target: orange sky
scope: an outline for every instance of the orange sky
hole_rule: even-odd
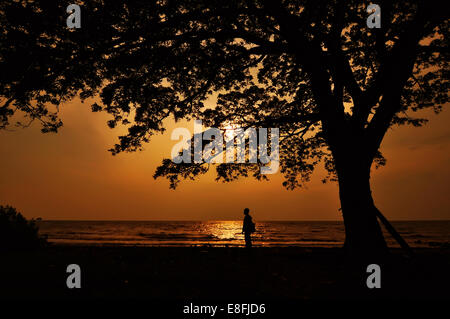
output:
[[[241,219],[243,207],[249,207],[255,220],[340,220],[337,183],[322,184],[323,169],[319,169],[306,189],[287,191],[281,185],[282,180],[280,174],[272,175],[270,182],[257,182],[250,178],[227,184],[215,182],[213,173],[201,177],[195,181],[183,181],[175,191],[170,190],[165,179],[153,180],[152,175],[164,156],[169,158],[171,148],[176,142],[169,139],[174,124],[170,122],[167,134],[156,136],[143,152],[121,154],[114,157],[107,151],[115,142],[122,129],[109,129],[106,125],[109,115],[102,113],[91,113],[89,103],[74,101],[63,106],[60,114],[65,124],[58,134],[40,134],[38,122],[26,129],[18,129],[13,132],[0,131],[0,204],[8,204],[16,207],[27,217],[41,217],[45,219],[112,220],[180,220]],[[372,183],[375,203],[390,220],[407,219],[450,219],[450,200],[448,194],[449,168],[450,112],[445,110],[438,116],[431,114],[429,124],[422,128],[403,127],[391,129],[381,148],[387,160],[387,166],[373,172]]]

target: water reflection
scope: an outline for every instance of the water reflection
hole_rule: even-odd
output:
[[[223,241],[230,240],[243,239],[243,235],[241,234],[242,226],[242,222],[238,221],[216,221],[212,222],[207,222],[203,223],[201,231],[205,233],[205,234],[209,234],[215,238],[219,240],[225,240]]]

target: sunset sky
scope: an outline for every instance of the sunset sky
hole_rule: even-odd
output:
[[[173,128],[187,124],[168,122],[167,132],[154,138],[145,148],[143,152],[120,154],[114,157],[107,151],[123,132],[123,128],[110,129],[105,125],[110,116],[104,113],[91,113],[89,103],[82,104],[77,100],[63,105],[61,115],[64,125],[58,134],[40,134],[38,122],[29,128],[12,131],[0,131],[0,203],[15,206],[27,217],[40,217],[46,219],[97,220],[229,220],[242,218],[243,207],[249,207],[255,220],[340,220],[337,183],[321,184],[324,169],[318,168],[307,188],[288,191],[281,186],[282,178],[280,174],[272,175],[269,182],[259,182],[252,179],[243,179],[237,182],[224,184],[214,181],[214,171],[194,181],[182,181],[177,190],[170,190],[167,179],[154,180],[152,175],[162,159],[170,156],[171,147],[177,142],[169,139]],[[376,204],[390,220],[421,219],[450,219],[450,200],[448,195],[450,175],[449,164],[450,112],[445,109],[439,116],[429,113],[430,124],[422,128],[398,127],[390,129],[381,148],[387,160],[387,166],[372,173],[372,187]],[[193,124],[188,124],[187,128],[193,131]]]

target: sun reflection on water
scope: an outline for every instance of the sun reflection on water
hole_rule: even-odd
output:
[[[208,222],[205,226],[205,231],[213,236],[218,239],[225,240],[238,239],[238,237],[241,233],[242,226],[242,222],[238,221],[216,221],[214,222]]]
[[[211,237],[211,244],[216,245],[242,245],[243,243],[244,237],[241,233],[242,229],[242,221],[209,221],[203,223],[202,228],[200,231],[204,234],[206,234]]]

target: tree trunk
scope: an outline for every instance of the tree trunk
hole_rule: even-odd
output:
[[[340,162],[341,165],[337,165],[337,169],[339,185],[339,193],[345,228],[346,237],[344,246],[346,253],[353,257],[368,259],[375,259],[380,257],[384,257],[387,253],[387,246],[380,226],[377,219],[376,208],[374,204],[370,187],[370,168],[372,161],[361,159],[360,156],[347,156],[345,160]]]

